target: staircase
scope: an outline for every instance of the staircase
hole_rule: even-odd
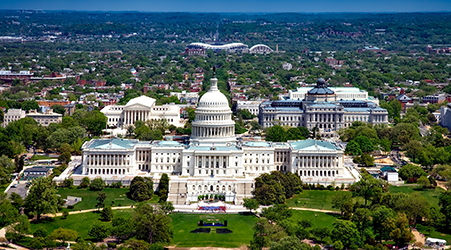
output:
[[[184,205],[186,202],[187,197],[187,193],[186,182],[170,182],[170,186],[169,190],[168,201],[170,201],[175,205]]]

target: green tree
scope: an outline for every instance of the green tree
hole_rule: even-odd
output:
[[[333,198],[332,200],[332,204],[334,208],[336,208],[340,209],[342,216],[346,210],[347,213],[349,205],[349,204],[353,205],[352,194],[349,192],[337,192]]]
[[[134,225],[136,238],[151,243],[149,244],[158,243],[166,243],[170,242],[172,233],[171,221],[170,217],[164,214],[154,210],[152,206],[148,204],[142,203],[135,208],[132,214],[132,224]]]
[[[57,228],[59,229],[55,229],[50,235],[50,238],[59,240],[63,241],[63,245],[66,241],[72,241],[78,238],[78,234],[76,231],[69,229],[61,228]]]
[[[64,187],[67,188],[73,188],[73,182],[74,182],[72,178],[66,179],[68,178],[64,179],[63,184]]]
[[[13,229],[15,233],[21,236],[22,236],[30,232],[30,227],[31,229],[30,223],[26,215],[22,215],[18,217],[18,219],[17,223],[13,225]]]
[[[270,250],[312,250],[313,248],[309,245],[300,241],[297,237],[293,236],[289,236],[291,237],[285,237],[280,240],[281,241],[276,242],[272,242],[271,245]]]
[[[104,114],[99,111],[93,111],[89,112],[85,112],[81,118],[80,123],[80,124],[84,126],[87,131],[93,136],[97,136],[102,134],[102,130],[106,128],[107,122],[107,118]]]
[[[131,198],[132,199],[136,201],[142,201],[147,200],[152,198],[153,190],[153,182],[152,180],[148,178],[144,178],[137,176],[132,181],[130,185],[130,189],[129,194]]]
[[[103,192],[98,192],[98,195],[96,199],[97,201],[96,208],[98,208],[99,209],[104,207],[105,205],[104,200],[105,202],[106,196],[107,195]]]
[[[90,185],[90,181],[89,177],[83,177],[81,183],[79,187],[82,188],[86,188]]]
[[[58,198],[56,188],[50,177],[33,179],[28,195],[25,200],[25,205],[26,209],[29,213],[37,216],[37,220],[40,221],[42,213],[56,213],[58,209]]]
[[[417,183],[423,187],[424,188],[428,188],[432,185],[431,184],[429,180],[426,176],[420,176],[422,177],[418,178]]]
[[[361,179],[357,182],[355,183],[351,186],[351,190],[354,191],[357,196],[360,196],[364,198],[365,202],[365,209],[367,206],[367,201],[373,199],[371,198],[377,197],[383,192],[383,188],[384,184],[382,180],[378,180],[373,178],[371,175],[367,174],[363,174]]]
[[[135,250],[150,249],[152,245],[143,240],[131,239],[129,240],[128,240],[123,244],[126,249]]]
[[[269,247],[272,242],[278,242],[283,238],[287,237],[287,235],[283,228],[280,225],[267,222],[269,220],[265,218],[260,218],[256,223],[253,229],[254,233],[253,238],[248,247],[248,249],[255,250],[260,250],[265,247]]]
[[[373,151],[374,151],[374,147],[372,143],[369,139],[368,137],[364,136],[358,136],[355,140],[356,143],[359,144],[360,148],[363,154],[364,153],[369,153]]]
[[[17,221],[19,217],[19,213],[17,209],[12,205],[10,200],[6,198],[6,194],[0,194],[0,226],[3,227],[10,225]]]
[[[439,200],[440,211],[445,217],[445,224],[447,228],[451,228],[451,190],[449,190],[445,192],[440,193]]]
[[[426,172],[419,166],[418,166],[411,164],[406,164],[408,165],[404,165],[399,171],[399,176],[404,180],[406,180],[413,177],[418,178],[422,176],[426,176]]]
[[[160,198],[160,202],[164,202],[167,200],[167,196],[169,187],[169,178],[167,174],[165,173],[163,173],[161,177],[159,182],[158,191]]]
[[[259,202],[255,199],[249,198],[244,198],[243,201],[243,206],[250,210],[251,213],[252,211],[253,210],[257,210],[259,206]]]
[[[267,129],[266,138],[267,141],[280,142],[284,142],[287,140],[285,131],[282,126],[278,125],[276,125]]]
[[[346,154],[351,155],[361,155],[362,153],[362,149],[361,151],[360,146],[356,141],[352,140],[350,141],[349,141],[346,147],[345,152]]]
[[[114,218],[112,222],[113,229],[112,230],[111,234],[115,236],[120,240],[122,241],[129,238],[132,235],[133,231],[133,226],[129,219],[121,218]]]
[[[341,250],[344,248],[343,243],[340,241],[335,241],[333,244],[334,249]]]
[[[369,209],[365,208],[357,208],[353,215],[352,216],[352,220],[357,227],[360,233],[361,239],[362,243],[363,242],[364,232],[369,226],[371,221],[371,213]]]
[[[48,236],[48,233],[46,229],[41,227],[37,229],[33,234],[34,237],[40,237],[44,238]]]
[[[174,209],[173,203],[170,201],[166,201],[161,203],[160,204],[160,209],[164,214],[168,214],[172,212]]]
[[[287,132],[286,133],[286,139],[289,140],[303,140],[305,139],[302,134],[300,130],[297,128],[289,128]]]
[[[106,207],[102,210],[101,217],[103,221],[111,221],[113,218],[113,212],[111,207],[108,206]]]
[[[354,157],[353,162],[357,164],[362,167],[369,167],[374,166],[375,159],[374,158],[374,157],[368,154],[363,154],[360,156]]]
[[[103,179],[99,178],[95,178],[91,183],[89,187],[91,189],[89,190],[95,191],[99,191],[103,190],[105,186],[105,181],[104,183]]]
[[[56,104],[56,105],[51,106],[51,110],[52,108],[54,112],[60,114],[64,116],[65,115],[65,111],[66,111],[64,107],[60,105]]]
[[[356,226],[353,222],[349,221],[340,220],[336,220],[333,224],[332,239],[335,241],[341,241],[345,247],[349,247],[353,244],[359,241],[360,237],[359,233]]]
[[[96,223],[90,227],[88,231],[88,235],[94,238],[98,241],[102,240],[110,235],[110,228],[106,225]]]
[[[389,234],[390,234],[391,231],[395,229],[395,220],[396,216],[395,212],[391,209],[384,206],[380,206],[374,210],[372,215],[373,221],[373,229],[379,241],[385,240],[390,238]]]

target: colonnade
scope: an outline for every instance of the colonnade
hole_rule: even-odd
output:
[[[130,166],[130,157],[129,155],[121,154],[91,154],[86,156],[87,158],[87,165],[90,166]]]
[[[199,167],[200,168],[204,167],[207,168],[226,168],[229,166],[228,161],[228,156],[196,156],[195,159],[195,166]]]
[[[195,136],[206,137],[227,137],[234,136],[235,131],[234,130],[234,126],[220,127],[199,127],[195,126],[197,127],[193,127],[193,131],[192,131]]]
[[[295,166],[302,168],[309,167],[325,168],[338,167],[337,165],[338,161],[338,157],[330,156],[299,156],[295,158]]]
[[[336,172],[338,175],[338,169],[337,171],[333,170],[300,170],[299,169],[298,174],[300,177],[335,177]]]
[[[150,120],[150,113],[149,111],[139,110],[124,110],[124,125],[130,125],[134,124],[136,120],[147,121],[149,118]]]

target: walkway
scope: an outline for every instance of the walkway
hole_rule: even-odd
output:
[[[318,212],[329,213],[338,214],[342,214],[338,211],[327,210],[317,209],[308,208],[296,207],[290,207],[290,209],[297,210],[311,211]]]

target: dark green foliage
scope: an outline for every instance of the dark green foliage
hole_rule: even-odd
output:
[[[132,216],[132,224],[134,225],[135,233],[137,239],[143,240],[151,244],[156,243],[166,243],[170,242],[172,234],[171,220],[168,216],[163,213],[159,213],[158,211],[154,211],[153,207],[148,204],[142,203],[138,207],[134,209]]]
[[[351,155],[361,155],[362,153],[362,149],[361,151],[360,146],[356,141],[352,140],[350,141],[349,141],[346,147],[345,152],[346,154]]]
[[[284,204],[277,204],[271,207],[265,208],[262,209],[262,216],[267,218],[269,220],[278,222],[288,218],[292,216],[292,210],[290,210],[288,206]]]
[[[91,183],[89,187],[90,190],[95,191],[99,191],[103,190],[104,186],[105,188],[105,183],[102,178],[98,178],[94,179]]]
[[[284,142],[287,141],[286,134],[282,126],[278,125],[276,125],[267,129],[266,136],[266,141],[280,142]]]
[[[439,197],[440,212],[445,216],[445,223],[447,228],[451,228],[451,191],[448,190],[448,191],[441,193]]]
[[[167,196],[169,187],[169,178],[167,174],[165,173],[163,173],[161,177],[159,182],[158,191],[160,198],[160,202],[164,202],[167,200]]]
[[[113,218],[113,212],[111,207],[108,206],[104,208],[101,213],[101,217],[103,221],[111,221]]]
[[[152,198],[153,192],[153,181],[149,178],[135,177],[132,181],[130,185],[130,193],[129,191],[130,198],[136,201],[142,201],[147,200]]]
[[[111,230],[107,225],[99,224],[96,223],[89,228],[88,235],[92,237],[98,241],[102,240],[107,237],[109,236]]]
[[[254,194],[255,198],[259,203],[263,205],[276,204],[281,204],[285,203],[286,198],[289,198],[294,195],[297,191],[301,191],[302,183],[297,175],[289,173],[289,172],[285,174],[278,171],[274,171],[269,174],[263,174],[255,179],[255,189]]]
[[[103,192],[98,192],[98,195],[96,199],[97,201],[96,208],[103,208],[105,205],[106,194]]]
[[[406,180],[413,177],[416,178],[418,178],[422,176],[426,176],[427,175],[425,171],[419,166],[418,166],[411,164],[406,164],[408,165],[404,165],[399,171],[399,176],[404,180]]]
[[[358,242],[360,238],[360,236],[356,226],[353,222],[349,221],[340,220],[336,220],[333,224],[334,228],[332,232],[332,238],[334,241],[338,241],[342,242],[345,247],[349,247],[356,242]]]
[[[80,185],[79,184],[79,188],[86,188],[90,185],[91,181],[90,181],[89,177],[83,177],[83,178]]]
[[[33,180],[32,185],[29,190],[28,195],[25,200],[25,205],[26,209],[29,214],[36,215],[39,221],[41,214],[46,213],[56,213],[58,208],[58,198],[56,188],[50,177],[44,178],[41,177]]]

